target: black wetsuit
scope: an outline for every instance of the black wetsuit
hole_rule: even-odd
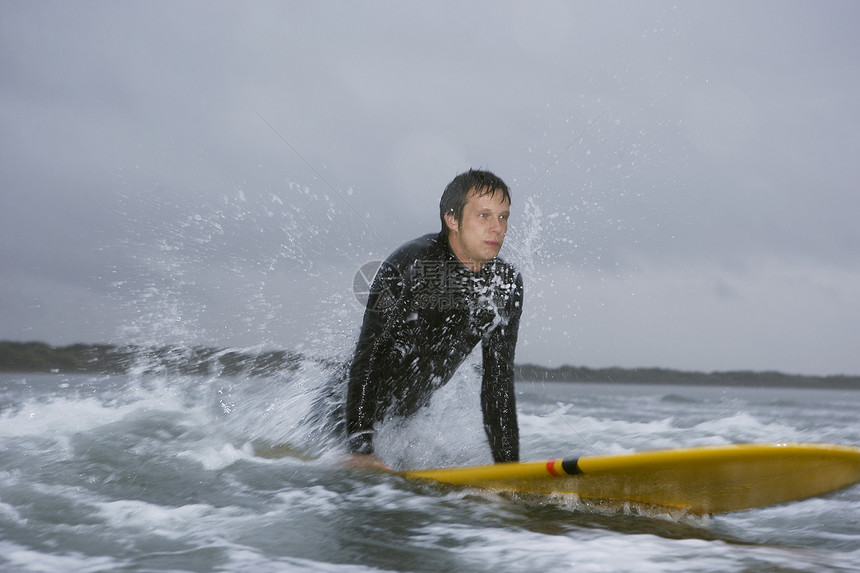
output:
[[[478,343],[482,342],[483,370],[481,397],[484,425],[495,462],[519,461],[519,439],[514,390],[513,363],[523,297],[522,279],[513,267],[497,258],[485,264],[479,272],[473,273],[461,264],[451,251],[446,236],[430,234],[406,244],[393,253],[380,268],[373,283],[353,361],[350,366],[346,409],[346,427],[350,452],[372,454],[373,425],[389,415],[408,416],[427,404],[433,392],[451,379],[455,372]]]

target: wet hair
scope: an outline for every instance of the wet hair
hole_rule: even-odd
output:
[[[468,199],[469,193],[474,190],[478,196],[491,195],[501,191],[503,199],[511,203],[509,187],[498,177],[489,171],[471,170],[457,175],[448,185],[443,192],[440,202],[440,209],[441,231],[444,236],[448,235],[448,229],[445,219],[445,215],[451,213],[459,223],[462,219],[463,211]]]

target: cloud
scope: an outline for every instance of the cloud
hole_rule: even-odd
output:
[[[563,2],[426,4],[143,3],[55,3],[0,5],[0,266],[0,338],[41,338],[56,343],[110,339],[137,330],[157,331],[159,308],[185,323],[182,336],[219,345],[294,344],[297,332],[348,332],[356,310],[347,306],[352,274],[362,263],[382,258],[402,242],[438,228],[438,196],[455,174],[471,166],[492,169],[513,186],[514,208],[505,254],[528,272],[526,299],[534,301],[520,357],[559,363],[774,368],[807,372],[860,371],[850,340],[858,337],[847,287],[856,285],[860,228],[856,225],[860,106],[855,2],[834,2],[821,6],[779,2],[698,4],[615,2],[578,6]],[[762,320],[732,334],[731,326],[755,316]]]

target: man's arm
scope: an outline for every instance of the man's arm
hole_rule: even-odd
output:
[[[523,287],[521,277],[516,275],[515,286],[507,310],[509,316],[507,324],[498,326],[483,344],[483,375],[481,397],[484,425],[495,463],[519,461],[519,439],[514,382],[514,358],[522,307]]]
[[[347,449],[354,454],[373,454],[373,428],[384,389],[384,364],[381,364],[390,344],[390,333],[391,323],[395,320],[397,301],[402,284],[398,270],[390,264],[384,264],[377,273],[372,286],[354,356],[350,366],[346,405]]]

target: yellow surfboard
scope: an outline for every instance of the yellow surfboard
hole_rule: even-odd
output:
[[[624,502],[685,510],[697,514],[721,513],[784,503],[822,495],[860,483],[860,448],[840,445],[797,443],[775,443],[771,444],[743,444],[646,451],[636,453],[559,458],[532,462],[507,463],[481,466],[403,472],[406,477],[433,480],[449,484],[531,494],[574,494],[584,501],[605,502]]]

